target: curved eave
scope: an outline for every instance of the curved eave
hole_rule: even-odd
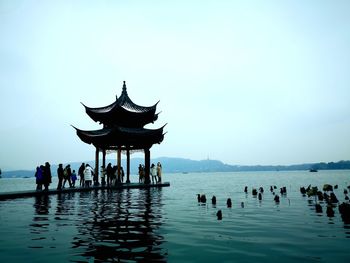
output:
[[[131,111],[121,106],[117,102],[103,108],[90,108],[84,105],[87,115],[96,122],[98,122],[108,125],[106,126],[111,126],[118,123],[123,126],[131,126],[142,127],[147,124],[153,122],[157,120],[158,116],[155,112],[156,112],[156,103],[154,106],[150,107],[148,111],[139,112],[135,111]]]
[[[104,148],[106,149],[116,147],[116,146],[121,147],[137,148],[141,149],[145,148],[150,147],[154,144],[162,142],[164,138],[163,129],[165,125],[163,127],[156,129],[133,128],[119,127],[115,127],[111,129],[106,128],[98,130],[90,130],[92,131],[81,130],[73,126],[76,130],[78,137],[84,142],[88,144],[92,144],[98,147]]]
[[[149,107],[137,105],[126,95],[126,97],[117,99],[117,100],[109,105],[102,107],[97,107],[95,108],[86,106],[85,104],[81,102],[81,103],[85,108],[85,110],[87,114],[91,113],[100,114],[107,114],[113,111],[117,111],[119,109],[123,109],[126,111],[136,113],[147,113],[153,111],[155,111],[157,106],[160,101],[159,101],[152,106]]]
[[[157,136],[163,134],[163,129],[166,125],[165,123],[165,125],[157,129],[136,128],[118,127],[114,128],[113,131],[123,135],[131,135],[137,137]]]
[[[116,102],[104,107],[94,108],[89,107],[82,103],[81,103],[85,108],[85,110],[88,116],[96,122],[103,122],[103,119],[106,118],[113,109],[115,108]]]
[[[117,101],[117,104],[121,107],[125,108],[126,110],[139,113],[148,112],[156,109],[157,105],[159,102],[159,101],[155,104],[152,106],[142,106],[135,103],[131,100],[127,93],[126,88],[123,90],[121,95]]]
[[[91,107],[86,106],[85,104],[81,102],[81,104],[85,107],[86,113],[90,112],[97,113],[107,113],[115,108],[115,107],[117,103],[116,102],[118,101],[116,101],[114,102],[109,105],[102,107],[93,108]]]
[[[132,102],[130,98],[129,100],[130,102],[125,103],[127,102],[118,103],[118,106],[128,111],[138,113],[147,113],[153,111],[155,111],[158,103],[159,103],[159,101],[155,104],[153,106],[147,107],[138,105]]]
[[[104,140],[110,136],[112,130],[110,129],[90,130],[91,131],[85,130],[81,130],[73,126],[72,126],[76,131],[78,137],[84,142],[88,144],[92,144],[96,145],[103,142]]]
[[[127,110],[121,107],[118,107],[113,110],[107,113],[87,112],[87,113],[94,121],[102,123],[110,127],[116,125],[128,127],[142,127],[149,123],[152,123],[157,120],[158,116],[155,113],[155,109],[151,111],[147,112],[139,112],[141,113],[127,111]]]

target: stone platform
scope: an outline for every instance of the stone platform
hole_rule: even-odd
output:
[[[61,190],[51,189],[47,191],[42,191],[30,190],[26,191],[8,192],[0,193],[0,200],[12,199],[19,198],[28,197],[32,197],[46,195],[60,194],[64,193],[81,192],[86,192],[94,190],[102,190],[106,189],[111,190],[134,189],[144,189],[164,187],[169,187],[171,183],[167,182],[162,183],[153,184],[135,183],[123,183],[112,187],[102,186],[83,187],[69,188],[65,188]]]

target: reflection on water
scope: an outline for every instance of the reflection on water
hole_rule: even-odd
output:
[[[49,218],[47,215],[49,214],[49,210],[51,206],[50,202],[50,198],[47,194],[43,196],[39,196],[35,197],[35,202],[33,206],[35,210],[35,213],[33,219],[33,223],[30,224],[30,232],[33,236],[32,237],[32,241],[39,240],[43,240],[47,238],[43,235],[44,233],[50,231],[48,230],[49,222]],[[32,243],[28,246],[31,248],[44,248],[41,246],[36,246]]]
[[[161,199],[162,189],[144,189],[142,190],[133,190],[113,191],[107,190],[65,194],[58,195],[56,199],[51,196],[43,196],[35,198],[33,223],[30,224],[30,230],[33,235],[31,248],[44,248],[42,242],[38,246],[34,243],[49,238],[50,234],[48,233],[50,224],[57,228],[57,232],[66,231],[74,226],[76,233],[71,236],[71,241],[65,241],[71,243],[71,249],[70,262],[85,262],[92,259],[96,262],[132,261],[166,261],[166,253],[160,248],[165,238],[156,232],[162,222],[162,206]],[[50,212],[52,197],[57,203],[55,210]],[[49,213],[54,213],[54,222],[49,222],[48,217]]]

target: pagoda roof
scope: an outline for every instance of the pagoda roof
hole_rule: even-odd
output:
[[[117,148],[128,149],[141,149],[150,148],[154,144],[158,143],[159,144],[163,141],[164,137],[163,129],[165,125],[163,127],[156,129],[134,128],[115,126],[111,128],[105,128],[98,130],[81,130],[73,126],[76,130],[78,137],[84,142],[88,144],[92,144],[96,147],[108,150],[119,149]]]
[[[104,107],[92,108],[87,106],[83,104],[85,108],[86,112],[94,121],[99,122],[104,124],[108,127],[111,127],[115,125],[127,127],[142,127],[147,124],[156,121],[159,115],[155,113],[158,102],[152,106],[148,107],[138,105],[133,102],[129,97],[127,93],[125,81],[124,80],[122,92],[120,98],[116,97],[116,101],[109,105]]]

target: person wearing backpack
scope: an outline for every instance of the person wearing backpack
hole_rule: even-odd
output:
[[[64,189],[66,181],[68,181],[70,189],[72,187],[71,178],[71,169],[69,164],[65,167],[64,172],[64,176],[63,187]]]

